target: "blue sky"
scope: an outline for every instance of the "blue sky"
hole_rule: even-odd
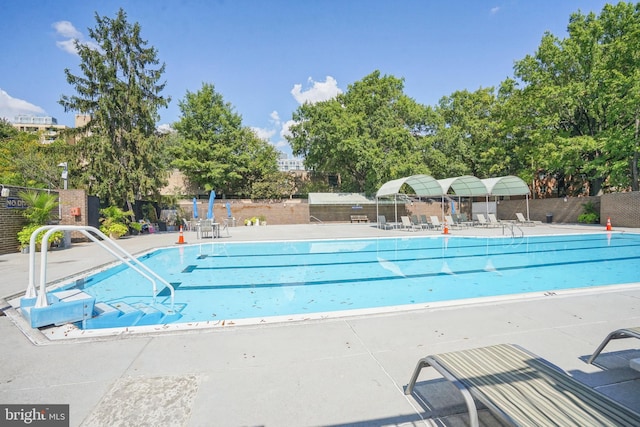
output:
[[[243,118],[243,122],[287,154],[291,152],[282,135],[294,111],[302,102],[328,99],[375,70],[405,79],[405,94],[425,105],[435,105],[440,98],[459,90],[474,91],[482,87],[494,87],[513,74],[513,63],[534,52],[546,30],[564,39],[571,12],[600,12],[607,1],[585,0],[469,0],[463,1],[391,0],[308,0],[161,0],[101,1],[79,0],[3,0],[0,4],[0,115],[12,121],[16,114],[50,115],[57,118],[60,124],[73,126],[74,112],[66,113],[57,102],[62,95],[74,95],[73,88],[65,81],[64,68],[77,72],[79,61],[69,42],[73,37],[89,42],[87,27],[95,27],[95,13],[113,18],[121,6],[131,22],[139,22],[143,39],[158,50],[158,59],[166,64],[164,95],[172,98],[169,108],[160,110],[160,125],[173,123],[181,117],[178,103],[188,91],[197,92],[204,83],[211,83]]]

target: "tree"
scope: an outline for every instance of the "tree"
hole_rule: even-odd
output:
[[[515,64],[515,74],[524,84],[519,101],[521,112],[521,128],[528,128],[527,137],[534,148],[537,166],[557,178],[559,182],[571,182],[581,175],[590,181],[590,194],[596,194],[602,186],[638,189],[638,161],[640,129],[640,9],[638,5],[620,3],[616,5],[605,5],[600,15],[575,13],[571,15],[568,27],[569,38],[561,40],[549,33],[545,34],[535,55],[529,55]]]
[[[96,14],[96,27],[88,30],[90,37],[96,41],[98,48],[76,41],[75,45],[81,60],[80,69],[83,75],[74,75],[69,69],[65,70],[67,82],[74,87],[77,95],[69,96],[63,95],[59,102],[65,110],[90,115],[91,121],[79,131],[85,136],[78,144],[80,154],[78,169],[85,185],[111,204],[121,205],[154,193],[166,182],[166,172],[161,161],[155,161],[163,150],[154,134],[159,117],[158,108],[168,106],[169,99],[160,95],[166,84],[159,82],[164,72],[164,64],[160,65],[155,47],[147,47],[147,42],[140,37],[141,28],[138,23],[130,24],[121,8],[114,18],[102,17]]]
[[[190,182],[207,191],[213,190],[224,193],[251,196],[253,185],[273,178],[277,168],[277,150],[267,142],[258,138],[252,130],[243,126],[241,116],[234,112],[232,105],[225,102],[221,94],[217,93],[212,84],[203,84],[201,89],[195,93],[187,92],[185,97],[179,104],[182,116],[173,126],[177,130],[180,137],[179,142],[170,147],[170,153],[174,158],[173,165],[179,169],[186,175]]]
[[[372,193],[383,183],[391,179],[417,173],[428,173],[421,141],[427,132],[426,126],[428,110],[403,93],[404,80],[389,76],[381,76],[379,71],[375,71],[362,80],[351,85],[346,92],[333,99],[313,104],[307,103],[299,107],[293,115],[293,119],[296,123],[291,129],[291,136],[287,137],[293,149],[293,154],[305,156],[305,166],[317,172],[340,174],[343,190]]]
[[[62,162],[75,157],[74,147],[59,139],[50,144],[44,144],[40,143],[38,135],[17,130],[7,122],[0,121],[0,183],[26,187],[59,188],[61,183],[61,170],[57,165]]]

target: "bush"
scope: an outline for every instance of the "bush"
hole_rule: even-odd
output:
[[[588,202],[583,205],[583,213],[578,216],[578,222],[588,224],[599,223],[600,220],[599,213],[592,202]]]
[[[100,231],[109,236],[116,239],[128,233],[129,229],[129,224],[132,224],[133,212],[129,211],[125,211],[115,206],[110,206],[99,211],[104,217],[100,220],[102,224],[100,227]]]
[[[29,247],[31,235],[39,228],[43,226],[39,224],[32,224],[26,226],[20,231],[18,233],[17,237],[20,244],[20,249],[24,248]],[[64,237],[64,233],[61,231],[57,231],[52,233],[49,239],[49,243],[56,243],[61,241]],[[36,238],[36,243],[40,248],[44,234],[49,230],[45,230],[40,232]]]

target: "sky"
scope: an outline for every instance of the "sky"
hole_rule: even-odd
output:
[[[571,13],[578,12],[599,14],[607,1],[597,0],[309,0],[126,0],[115,1],[77,0],[1,0],[0,9],[0,116],[12,121],[17,114],[54,116],[61,125],[74,126],[75,112],[65,112],[58,102],[63,95],[76,95],[73,87],[66,82],[65,68],[78,76],[80,60],[73,46],[73,38],[91,44],[87,29],[96,27],[95,15],[114,18],[120,7],[126,12],[128,23],[140,23],[142,38],[157,50],[157,59],[166,65],[163,96],[172,98],[169,107],[160,109],[160,127],[170,125],[180,119],[179,103],[187,94],[199,91],[204,83],[212,85],[256,133],[286,154],[292,155],[285,136],[294,111],[303,103],[329,99],[376,70],[382,74],[404,79],[404,93],[423,105],[436,105],[441,98],[460,90],[476,91],[481,88],[495,87],[512,75],[514,62],[535,53],[545,32],[564,38]]]

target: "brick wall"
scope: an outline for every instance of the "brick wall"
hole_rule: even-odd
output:
[[[626,193],[612,193],[601,196],[601,224],[606,224],[607,218],[611,218],[612,226],[629,227],[640,227],[640,192],[628,192]]]
[[[535,199],[529,199],[529,218],[534,221],[539,221],[546,222],[547,214],[553,215],[553,222],[560,223],[578,223],[578,216],[584,212],[584,203],[592,202],[597,212],[600,208],[600,197],[570,197],[565,202],[563,198]],[[521,212],[526,218],[526,199],[520,199],[518,200],[504,200],[500,201],[497,207],[497,218],[503,220],[516,220],[515,212]]]
[[[88,225],[87,215],[88,211],[88,205],[86,191],[81,189],[72,189],[70,190],[59,190],[60,215],[60,224],[65,225],[72,225],[83,226]],[[81,241],[88,240],[83,234],[75,232],[71,234],[72,241]],[[76,208],[79,208],[80,215],[72,215],[72,211]]]
[[[24,209],[7,208],[7,197],[0,197],[0,254],[14,253],[19,251],[19,243],[17,239],[17,234],[22,228],[26,224],[26,220],[23,215]],[[19,191],[23,190],[22,188],[3,186],[10,191],[9,197],[16,198]]]

